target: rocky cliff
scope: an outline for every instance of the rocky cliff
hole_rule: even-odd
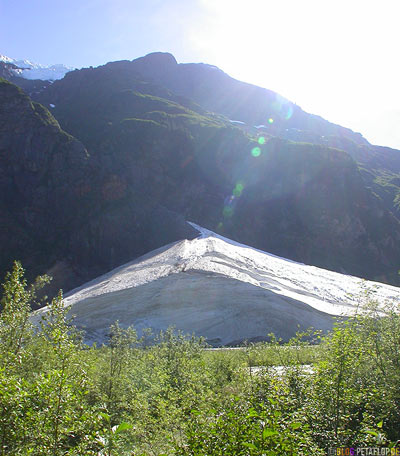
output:
[[[84,142],[103,169],[111,170],[137,193],[140,188],[170,209],[228,236],[273,253],[320,266],[371,278],[397,283],[397,266],[400,258],[399,241],[399,223],[377,193],[373,193],[358,166],[350,154],[359,159],[369,157],[361,152],[370,146],[357,135],[324,121],[325,129],[342,136],[329,136],[329,143],[316,132],[309,135],[314,144],[280,139],[264,129],[247,131],[219,115],[209,113],[155,83],[175,68],[175,72],[181,68],[170,55],[161,54],[130,62],[115,62],[99,68],[70,72],[63,81],[58,81],[41,95],[42,102],[55,102],[54,112],[64,127]],[[295,130],[301,132],[299,139],[304,140],[305,130]],[[152,68],[155,77],[147,81]],[[295,129],[284,129],[286,136]],[[211,84],[205,77],[207,88]],[[208,68],[207,72],[218,70]]]
[[[33,102],[17,88],[3,81],[0,97],[1,158],[4,220],[1,242],[4,247],[2,271],[16,258],[26,260],[35,273],[48,271],[61,279],[57,284],[66,290],[168,242],[195,236],[194,232],[183,220],[189,219],[236,240],[291,259],[376,280],[398,283],[397,271],[400,258],[400,224],[380,194],[372,189],[354,158],[359,153],[359,164],[369,146],[359,135],[325,121],[306,120],[311,125],[321,125],[307,136],[312,143],[300,142],[307,131],[283,127],[308,116],[305,112],[274,122],[275,128],[244,128],[217,112],[210,113],[207,99],[226,99],[228,104],[237,103],[241,111],[245,108],[240,93],[255,89],[233,80],[219,70],[208,66],[181,66],[169,55],[161,54],[130,62],[115,62],[101,67],[73,71],[35,96],[49,109]],[[271,109],[275,95],[271,93],[260,100],[260,110]],[[182,91],[168,83],[169,73],[182,82]],[[219,85],[207,76],[213,72],[218,74]],[[322,131],[333,134],[327,143],[321,135]],[[9,243],[10,229],[15,229],[15,241]],[[197,93],[204,85],[205,101]],[[237,98],[224,86],[238,92]]]
[[[0,170],[1,218],[0,231],[1,259],[0,267],[2,276],[16,258],[21,260],[31,275],[47,272],[55,277],[54,288],[60,287],[69,289],[119,264],[122,259],[128,260],[167,242],[194,235],[194,231],[185,224],[182,217],[166,209],[144,195],[137,204],[123,182],[111,172],[99,171],[97,163],[91,159],[82,143],[60,129],[59,124],[45,107],[32,101],[20,89],[4,80],[0,80]]]

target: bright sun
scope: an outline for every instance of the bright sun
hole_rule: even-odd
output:
[[[397,109],[400,104],[400,94],[393,94],[391,87],[395,87],[400,74],[399,67],[392,48],[398,41],[397,15],[389,12],[398,9],[396,1],[383,0],[380,4],[372,1],[314,0],[246,0],[199,0],[207,12],[202,21],[186,30],[191,43],[207,63],[215,64],[234,77],[274,90],[302,107],[309,112],[319,114],[334,122],[339,122],[356,130],[365,125],[377,123],[380,110],[384,104],[388,110]]]

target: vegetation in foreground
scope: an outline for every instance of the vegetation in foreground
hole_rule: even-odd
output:
[[[67,320],[61,294],[49,304],[49,311],[39,330],[33,328],[29,320],[31,304],[36,300],[36,291],[48,280],[42,277],[32,286],[27,285],[21,265],[17,262],[4,283],[0,324],[0,455],[36,456],[81,455],[180,455],[318,455],[333,447],[393,446],[400,437],[400,326],[399,305],[392,305],[384,316],[378,314],[376,303],[366,294],[366,303],[355,318],[338,322],[330,335],[319,338],[319,346],[307,346],[302,333],[283,347],[274,338],[270,344],[249,345],[242,350],[208,351],[202,339],[184,337],[170,330],[158,336],[156,344],[149,344],[150,333],[139,339],[133,329],[122,329],[117,323],[111,326],[108,345],[101,347],[84,346],[81,335]],[[250,366],[282,364],[283,369],[264,368],[257,371]],[[303,363],[313,364],[313,374],[303,368]]]

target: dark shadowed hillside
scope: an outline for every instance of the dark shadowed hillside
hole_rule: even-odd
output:
[[[110,172],[101,172],[98,163],[91,159],[82,143],[60,129],[57,120],[41,105],[33,102],[17,87],[1,79],[0,84],[0,159],[1,219],[0,230],[1,260],[0,267],[2,276],[14,259],[20,259],[32,275],[47,272],[55,277],[54,288],[61,287],[69,289],[124,261],[172,241],[186,237],[194,236],[195,232],[185,223],[182,217],[166,209],[143,193],[136,201],[121,178]]]
[[[46,178],[56,172],[76,179],[57,201],[57,211],[51,198],[43,202],[48,212],[54,215],[47,231],[36,229],[45,248],[31,249],[34,263],[60,277],[62,286],[67,289],[164,244],[196,234],[183,220],[190,220],[239,241],[288,258],[363,277],[396,283],[400,252],[400,224],[391,212],[396,192],[387,193],[371,169],[377,153],[360,135],[308,114],[286,101],[280,106],[292,109],[291,116],[277,116],[277,94],[234,80],[216,68],[205,65],[178,65],[170,54],[154,54],[132,62],[114,62],[101,67],[75,70],[34,96],[50,109],[64,130],[78,139],[84,146],[58,129],[57,123],[45,108],[36,105],[14,87],[4,83],[5,90],[26,101],[26,108],[37,106],[60,135],[67,137],[84,151],[84,163],[76,168],[61,160],[56,170],[39,163],[38,167]],[[14,216],[26,223],[24,208],[36,206],[35,191],[54,193],[53,186],[61,185],[61,178],[30,184],[30,178],[15,176],[14,181],[28,182],[29,196],[12,205]],[[9,157],[16,132],[13,107],[2,104],[4,127],[9,138],[4,154]],[[235,117],[235,108],[239,119],[256,124],[261,119],[246,117],[247,108],[261,116],[275,114],[273,124],[257,129],[250,125],[234,124],[224,115]],[[24,252],[10,247],[3,259],[5,264]],[[37,152],[25,144],[20,153],[35,161]],[[32,137],[44,134],[43,127],[27,132]],[[32,235],[29,229],[25,227],[17,239]],[[35,262],[35,255],[41,256],[41,262]]]
[[[178,64],[173,56],[167,53],[154,53],[130,62],[121,62],[109,63],[108,66],[118,65],[126,71],[135,71],[152,81],[166,87],[176,93],[190,98],[207,110],[222,114],[231,119],[242,121],[251,126],[265,125],[272,132],[276,134],[283,129],[292,128],[313,132],[319,135],[333,135],[351,139],[360,144],[367,144],[366,140],[358,133],[354,133],[349,129],[328,122],[320,117],[306,113],[301,108],[273,91],[242,82],[234,79],[215,66],[204,64]],[[269,123],[270,118],[273,122]]]

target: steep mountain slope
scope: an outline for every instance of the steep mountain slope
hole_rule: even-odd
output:
[[[254,130],[254,125],[264,133],[292,140],[319,144],[342,149],[351,155],[362,167],[365,181],[381,199],[388,210],[399,216],[400,187],[397,183],[400,177],[400,151],[370,145],[361,134],[331,123],[318,116],[304,112],[301,108],[273,91],[235,80],[216,67],[204,64],[178,64],[173,56],[167,53],[153,53],[133,61],[115,62],[107,64],[110,69],[114,68],[127,73],[135,72],[152,82],[163,86],[175,93],[191,99],[207,110],[225,115],[231,119],[239,120],[245,124],[237,124],[248,131]]]
[[[289,261],[229,240],[198,226],[192,225],[201,233],[201,237],[190,241],[185,240],[166,246],[118,268],[71,292],[65,299],[65,304],[76,317],[74,323],[80,328],[85,330],[87,342],[104,342],[110,325],[117,319],[125,327],[132,325],[139,330],[150,328],[156,331],[164,330],[172,325],[186,333],[205,337],[214,345],[228,345],[250,340],[265,339],[268,333],[273,332],[284,339],[290,338],[299,329],[305,329],[311,326],[317,329],[328,330],[332,324],[332,315],[348,315],[356,312],[362,295],[369,289],[375,298],[383,305],[386,300],[400,299],[400,289],[371,282],[362,283],[360,279]],[[48,311],[45,307],[35,315],[36,320]]]
[[[79,226],[79,218],[85,208],[76,191],[83,185],[86,179],[88,158],[84,146],[75,139],[61,130],[57,122],[43,106],[32,102],[20,89],[4,80],[0,80],[0,177],[1,209],[0,239],[2,255],[0,260],[2,273],[9,267],[13,259],[23,259],[26,266],[37,272],[59,255],[62,248],[63,238],[72,226]]]
[[[382,202],[367,189],[355,162],[347,154],[325,144],[314,145],[283,140],[261,132],[251,136],[223,117],[207,113],[193,103],[145,79],[140,70],[140,61],[111,63],[97,69],[86,69],[72,72],[40,94],[40,100],[50,106],[64,128],[83,141],[101,169],[111,171],[136,193],[143,189],[163,205],[203,225],[259,248],[303,262],[371,278],[398,283],[397,273],[400,256],[399,242],[400,225]],[[170,67],[180,67],[168,56],[144,58],[147,73],[156,59],[155,74],[167,73]],[[358,145],[349,139],[341,138],[342,142]]]
[[[233,223],[232,231],[237,239],[266,250],[307,263],[330,269],[385,281],[389,279],[391,265],[399,264],[399,222],[383,206],[380,200],[366,188],[355,162],[342,150],[301,143],[292,143],[276,139],[268,142],[262,147],[256,170],[248,171],[242,181],[248,183],[247,191],[239,198],[233,200],[234,211],[230,220],[225,220],[228,224]],[[396,280],[396,265],[391,278]]]
[[[223,114],[232,119],[240,119],[242,123],[236,123],[247,131],[256,132],[255,126],[264,133],[292,140],[319,144],[342,149],[351,155],[362,166],[362,174],[366,183],[382,201],[383,205],[397,217],[400,216],[399,204],[400,200],[400,153],[396,150],[370,145],[360,134],[326,121],[320,117],[306,113],[301,108],[271,91],[235,80],[214,66],[203,64],[178,64],[173,56],[167,53],[153,53],[133,61],[112,62],[100,68],[107,79],[106,73],[111,74],[118,74],[120,81],[131,79],[130,87],[132,87],[132,75],[139,79],[161,86],[196,102],[207,110]],[[0,75],[23,88],[30,95],[36,96],[50,84],[39,80],[31,81],[23,78],[31,77],[37,69],[43,72],[36,77],[57,80],[64,75],[69,68],[59,65],[48,67],[33,64],[28,61],[18,61],[0,56]],[[23,77],[16,77],[15,69],[1,74],[1,65],[19,65],[30,70],[18,70],[18,75]],[[52,103],[46,96],[41,102]],[[93,83],[87,78],[84,84]],[[146,88],[144,93],[153,93]],[[69,125],[63,126],[69,131]]]
[[[288,129],[279,133],[284,138],[296,141],[305,141],[337,148],[344,150],[351,155],[358,164],[366,186],[371,188],[377,197],[381,199],[383,206],[399,219],[400,217],[400,151],[395,149],[367,144],[359,144],[346,138],[335,136],[322,136],[309,131],[308,132],[295,129]]]
[[[83,143],[78,147],[86,148],[84,165],[75,166],[61,160],[53,170],[39,160],[33,139],[22,147],[20,157],[13,152],[15,141],[48,134],[40,125],[28,131],[16,119],[27,114],[20,107],[18,99],[24,98],[25,108],[36,107],[29,115],[38,120],[40,110],[49,122],[55,122],[49,111],[37,104],[32,104],[25,95],[8,85],[3,95],[16,98],[13,102],[0,104],[6,141],[2,154],[13,159],[12,164],[0,164],[5,169],[4,190],[8,195],[15,193],[13,185],[26,185],[27,191],[14,203],[6,203],[8,226],[18,225],[16,240],[21,249],[7,246],[3,260],[4,268],[16,257],[30,259],[28,267],[34,263],[34,273],[49,271],[61,279],[55,284],[66,290],[168,242],[192,237],[196,234],[183,220],[189,219],[237,240],[288,258],[372,279],[398,283],[397,271],[400,260],[400,223],[388,210],[384,201],[368,189],[356,164],[349,154],[328,145],[352,144],[356,151],[369,145],[352,132],[322,121],[324,131],[340,133],[325,144],[321,135],[313,134],[321,144],[299,143],[273,136],[271,128],[244,128],[219,114],[210,113],[194,101],[151,80],[140,66],[154,67],[154,74],[168,73],[168,68],[183,68],[167,55],[156,55],[132,62],[116,62],[99,67],[73,71],[35,95],[55,116],[63,128]],[[60,218],[60,222],[52,220],[46,229],[34,218],[32,230],[45,248],[33,243],[29,254],[24,254],[25,237],[30,237],[31,229],[24,220],[26,208],[35,208],[37,200]],[[39,184],[28,176],[13,174],[22,156],[27,157],[45,178]],[[55,204],[48,195],[54,194],[53,187],[46,180],[54,174],[61,177],[65,171],[71,183]],[[280,131],[295,132],[282,127]],[[61,186],[62,178],[54,180]],[[2,243],[8,242],[5,234]]]
[[[29,80],[21,77],[20,72],[20,68],[14,64],[8,62],[0,61],[0,77],[16,85],[21,88],[29,95],[36,93],[38,93],[46,88],[50,83],[49,81],[39,80]]]
[[[167,53],[153,53],[130,62],[121,62],[111,63],[107,65],[124,65],[125,71],[135,71],[152,81],[165,87],[176,93],[187,97],[193,100],[209,111],[220,113],[231,119],[240,120],[251,126],[266,125],[273,134],[275,134],[286,128],[296,128],[302,130],[311,131],[320,135],[333,135],[348,138],[360,144],[367,144],[366,140],[358,133],[354,133],[349,129],[331,123],[317,116],[306,113],[299,107],[283,97],[272,91],[233,79],[218,68],[214,66],[203,64],[178,64],[173,56]],[[272,124],[268,123],[271,118]]]
[[[182,217],[164,208],[145,194],[132,195],[126,185],[110,172],[99,172],[96,162],[92,160],[81,143],[60,129],[59,124],[45,107],[30,100],[20,89],[4,80],[0,80],[0,244],[1,248],[0,269],[2,277],[15,258],[21,260],[31,275],[47,272],[55,276],[54,289],[60,288],[69,289],[121,263],[169,242],[194,235],[195,231],[185,224]],[[163,219],[163,227],[158,223]]]

